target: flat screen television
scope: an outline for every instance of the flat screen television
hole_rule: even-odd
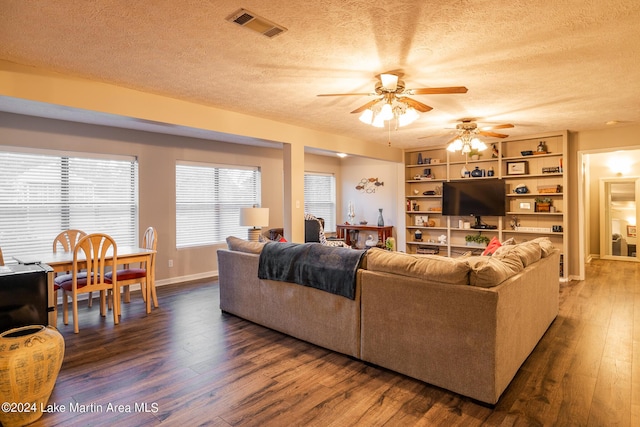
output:
[[[467,180],[446,182],[443,183],[442,206],[442,211],[443,215],[452,216],[475,216],[475,222],[472,228],[492,228],[482,223],[481,216],[505,216],[506,212],[506,186],[504,180],[500,179],[477,179],[471,178]]]

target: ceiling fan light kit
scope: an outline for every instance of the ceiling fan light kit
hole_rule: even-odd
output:
[[[362,122],[377,127],[384,127],[384,123],[396,119],[396,129],[410,124],[420,117],[419,113],[413,108],[399,102],[392,102],[390,103],[383,100],[364,110],[358,119]]]

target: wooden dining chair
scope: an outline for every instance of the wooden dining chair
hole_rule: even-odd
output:
[[[1,247],[0,249],[0,266],[4,266],[4,261]]]
[[[119,291],[117,281],[117,273],[107,278],[105,272],[109,267],[112,271],[117,271],[117,244],[109,235],[101,233],[93,233],[81,238],[77,243],[73,251],[73,267],[71,273],[58,277],[60,287],[63,291],[63,316],[64,324],[68,325],[68,295],[71,296],[74,326],[74,332],[79,333],[78,310],[78,295],[82,293],[100,292],[100,315],[106,316],[107,306],[106,302],[107,292],[112,290],[113,298],[113,308],[114,324],[118,324],[120,311]],[[85,263],[87,268],[82,269]]]
[[[60,232],[54,239],[53,242],[53,252],[56,253],[60,245],[65,252],[69,252],[73,251],[76,245],[81,238],[87,235],[86,233],[80,230],[74,229],[71,229]]]
[[[64,252],[69,252],[73,251],[78,241],[88,234],[83,231],[75,229],[71,229],[60,232],[55,238],[54,237],[52,250],[56,254],[60,246]],[[54,281],[53,289],[54,291],[54,299],[57,307],[59,285]],[[90,292],[88,299],[88,304],[90,308],[92,305],[92,295]]]
[[[151,257],[150,266],[145,263],[141,263],[139,268],[131,268],[125,264],[125,268],[117,271],[117,275],[118,287],[124,287],[124,301],[129,303],[129,286],[135,284],[140,284],[143,301],[146,302],[147,290],[149,286],[154,308],[158,308],[158,303],[154,281],[152,275],[155,270],[155,252]],[[141,247],[155,251],[157,247],[157,233],[154,227],[148,227],[143,236]],[[110,273],[107,273],[107,277],[110,277]]]

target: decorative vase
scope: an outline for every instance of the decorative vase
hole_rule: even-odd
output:
[[[421,153],[418,153],[417,162],[417,164],[423,164],[423,158]]]
[[[384,220],[382,214],[383,209],[381,208],[379,209],[378,222],[378,226],[383,227],[384,225]]]
[[[23,405],[23,410],[10,411],[0,410],[0,422],[4,427],[17,426],[23,426],[34,422],[42,416],[42,409],[46,407],[64,358],[65,344],[62,335],[54,328],[49,326],[33,325],[8,330],[0,334],[0,402],[5,402]]]
[[[482,177],[482,172],[477,165],[474,170],[470,173],[472,177]]]
[[[461,169],[461,177],[463,178],[467,177],[469,172],[465,165]]]

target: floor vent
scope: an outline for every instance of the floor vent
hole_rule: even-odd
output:
[[[240,9],[227,18],[228,21],[233,22],[239,25],[259,33],[269,38],[272,38],[288,30],[287,29],[255,14],[245,9]]]

